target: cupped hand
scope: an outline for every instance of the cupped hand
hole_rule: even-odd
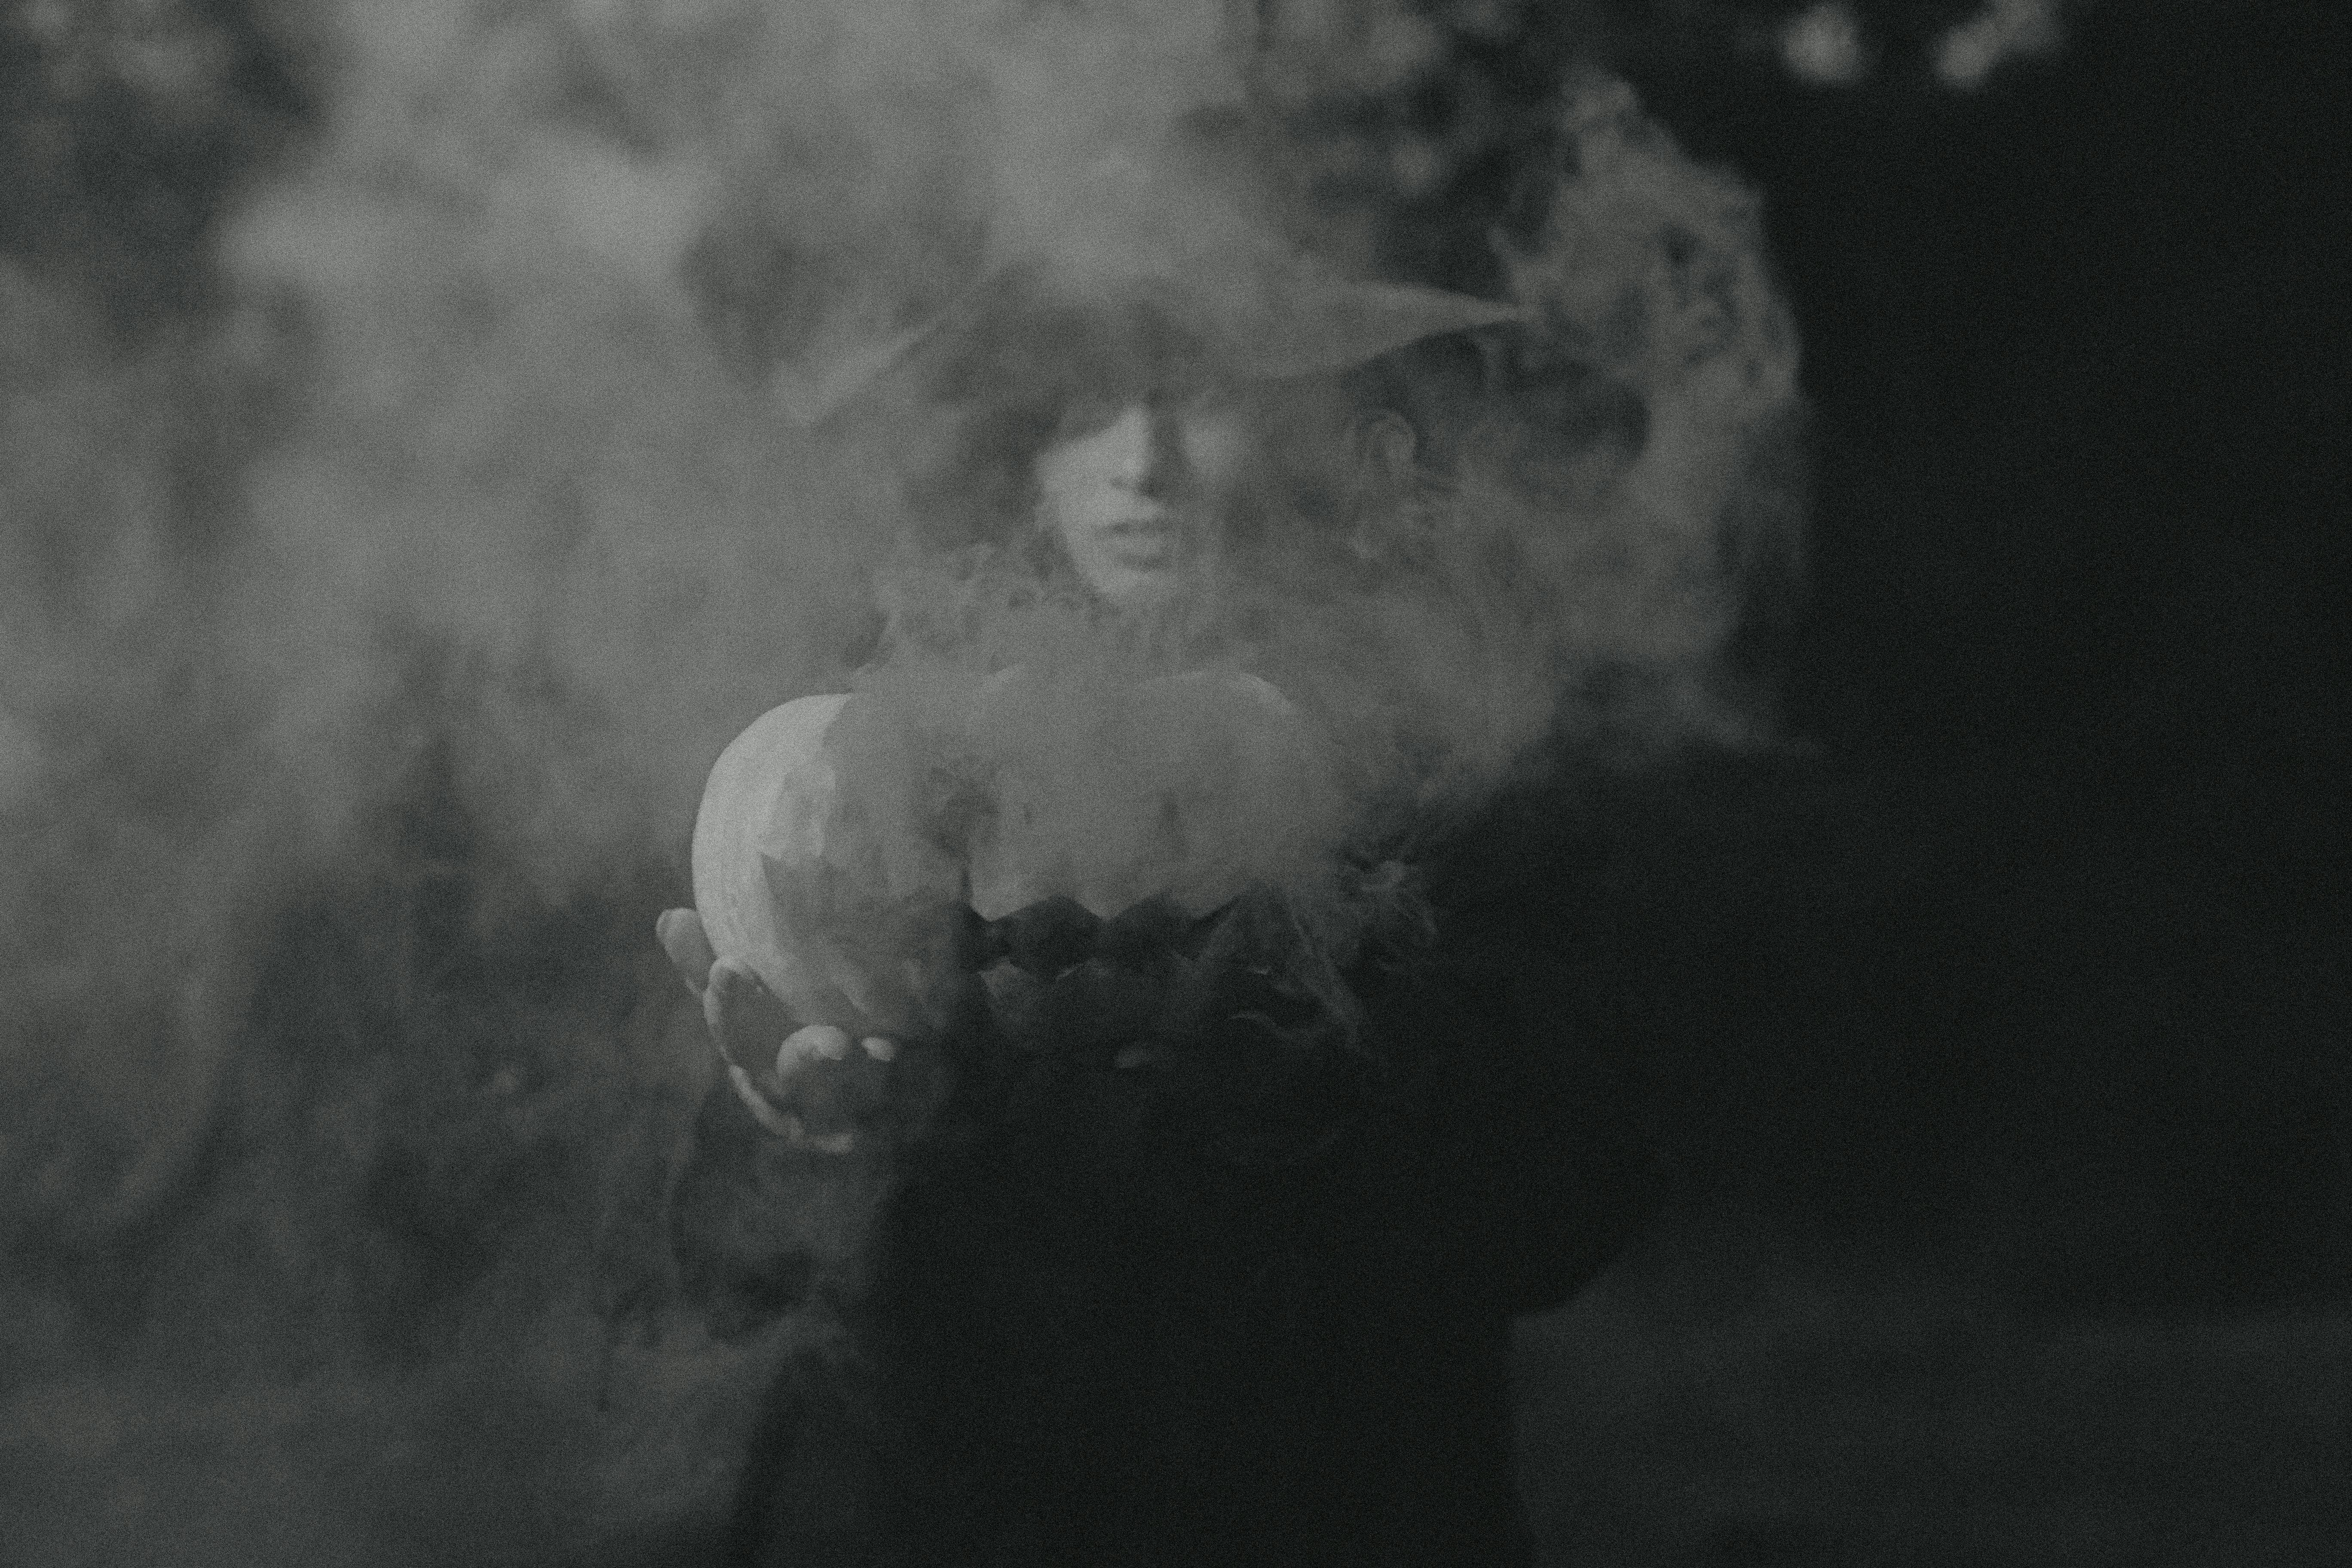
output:
[[[877,1035],[856,1040],[837,1026],[800,1024],[743,960],[717,958],[697,911],[676,908],[657,920],[656,935],[682,981],[701,1000],[707,1029],[724,1060],[731,1085],[761,1124],[807,1152],[845,1155],[893,1122],[905,1129],[927,1115],[940,1097],[939,1068],[931,1052],[902,1052],[898,1042]]]

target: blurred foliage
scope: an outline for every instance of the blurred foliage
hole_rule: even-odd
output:
[[[477,784],[523,783],[505,827],[556,858],[568,840],[632,846],[679,828],[692,763],[647,768],[615,714],[654,714],[679,758],[750,710],[806,649],[754,589],[784,549],[769,531],[790,472],[755,405],[710,374],[711,341],[756,363],[791,340],[745,301],[824,296],[841,258],[793,255],[707,220],[774,167],[778,127],[807,129],[842,106],[772,103],[754,66],[800,45],[731,4],[318,8],[256,0],[17,0],[0,12],[0,125],[14,176],[0,187],[0,310],[8,315],[8,690],[0,700],[0,807],[16,806],[39,877],[70,880],[68,821],[153,821],[158,847],[115,828],[105,864],[173,863],[222,797],[223,737],[316,760],[321,718],[360,735],[368,780],[398,779],[403,740],[369,636],[385,616],[461,650],[420,681],[469,718],[453,766]],[[2042,246],[2066,266],[2010,267],[1995,239],[2065,234],[2057,203],[1959,233],[1886,180],[1865,127],[1898,116],[1930,142],[1974,113],[2000,140],[1948,142],[1937,190],[1976,204],[2034,185],[2061,104],[1949,100],[1920,68],[1822,118],[1771,50],[1797,4],[1708,0],[1399,0],[1360,6],[1251,0],[1228,11],[1252,27],[1244,109],[1257,133],[1307,151],[1289,166],[1329,239],[1405,276],[1493,290],[1506,268],[1492,233],[1522,246],[1544,232],[1576,155],[1556,101],[1598,61],[1649,71],[1706,153],[1771,160],[1770,206],[1652,226],[1683,253],[1609,261],[1643,277],[1626,310],[1667,310],[1703,341],[1717,298],[1757,297],[1724,232],[1773,218],[1826,390],[1872,445],[1843,465],[1823,576],[1840,610],[1812,681],[1832,723],[1923,734],[1968,715],[1969,741],[2016,734],[2042,643],[2015,635],[2029,609],[2107,658],[2113,637],[2082,608],[2092,580],[2049,484],[2071,427],[1995,407],[1980,446],[1929,428],[1960,407],[2000,404],[1965,345],[2000,327],[2002,363],[2017,364],[2087,318],[2137,367],[2127,395],[2168,429],[2189,415],[2257,440],[2248,397],[2204,400],[2147,348],[2172,319],[2221,370],[2228,331],[2200,318],[2189,289],[2129,315],[2147,264],[2095,236]],[[2169,214],[2160,199],[2221,119],[2209,105],[2123,194],[2254,332],[2283,332],[2240,257]],[[2231,28],[2244,6],[2164,3],[2069,8],[2114,59],[2131,39]],[[1906,59],[1981,8],[1960,0],[1853,0],[1856,17]],[[2260,611],[2263,579],[2224,617],[2204,575],[2170,584],[2161,630],[2205,612],[2215,638]],[[258,704],[221,626],[268,627],[267,658],[300,677],[275,705]],[[2045,405],[2116,396],[2097,363],[2057,369],[2033,368]],[[854,212],[860,238],[902,232],[952,254],[958,238],[880,205]],[[2149,582],[2167,558],[2137,521],[2110,565]],[[2272,686],[2229,701],[2266,723],[2316,724]],[[64,952],[63,928],[12,905],[26,951]],[[1918,372],[1921,344],[1883,336],[1926,321],[1950,376]],[[651,830],[634,805],[652,775],[674,805]],[[341,763],[299,781],[315,800],[348,794]],[[710,644],[675,632],[689,610],[730,628]],[[2069,176],[2065,197],[2101,196],[2106,164]],[[65,998],[93,972],[79,961],[48,972]],[[2136,520],[2139,498],[2114,489],[2089,501]]]
[[[1250,40],[1253,112],[1278,128],[1301,187],[1329,214],[1352,214],[1359,238],[1387,263],[1474,289],[1493,280],[1484,234],[1490,222],[1526,213],[1528,197],[1516,184],[1556,132],[1548,107],[1580,67],[1634,72],[1734,64],[1768,75],[1784,72],[1782,34],[1808,7],[1798,0],[1383,0],[1343,6],[1324,0],[1231,0],[1228,9]],[[288,0],[12,0],[0,11],[0,141],[12,177],[0,186],[0,254],[100,301],[120,331],[150,330],[173,314],[221,298],[205,244],[225,206],[259,171],[320,132],[335,73],[352,63],[327,16]],[[483,18],[486,69],[510,68],[527,60],[516,112],[549,113],[639,153],[698,138],[712,144],[757,136],[762,112],[755,97],[724,86],[734,53],[760,35],[745,7],[719,4],[668,6],[537,6],[518,11],[506,26]],[[1934,40],[1999,7],[1977,0],[1855,0],[1848,7],[1896,90],[1935,86],[1927,62]],[[718,289],[722,309],[741,312],[747,298],[804,285],[761,270],[760,257],[713,255],[705,267],[750,267],[753,273]],[[728,338],[766,330],[762,320],[728,321]],[[2062,16],[2086,9],[2089,0],[2047,0]],[[1327,239],[1346,239],[1349,222],[1328,218]],[[908,245],[940,243],[899,222]]]
[[[842,258],[708,221],[775,170],[776,131],[845,110],[764,100],[746,7],[727,4],[299,5],[291,0],[11,0],[0,15],[0,1433],[29,1432],[0,1488],[53,1488],[29,1561],[317,1561],[389,1531],[430,1562],[600,1522],[717,1497],[764,1349],[727,1355],[673,1318],[651,1213],[707,1063],[650,941],[701,764],[782,686],[824,679],[811,648],[854,620],[843,559],[795,584],[805,621],[774,609],[794,509],[829,506],[722,355],[755,371],[858,274]],[[2245,8],[2179,0],[2067,8],[2084,47],[2011,95],[1955,96],[1933,76],[1932,45],[1985,8],[1968,0],[1852,0],[1880,68],[1842,94],[1791,79],[1780,48],[1794,0],[1441,0],[1343,7],[1249,0],[1261,26],[1245,129],[1285,144],[1318,239],[1397,274],[1499,293],[1498,229],[1521,248],[1622,181],[1561,191],[1578,154],[1556,111],[1562,84],[1623,68],[1702,158],[1738,158],[1769,197],[1760,212],[1707,176],[1587,302],[1588,352],[1640,383],[1661,341],[1704,348],[1725,317],[1766,321],[1746,226],[1769,224],[1797,300],[1836,464],[1811,681],[1832,731],[1918,741],[1938,760],[2062,733],[2103,783],[1711,773],[1597,799],[1577,914],[1586,1023],[1644,1044],[1691,1192],[1734,1182],[1865,1235],[1931,1236],[1995,1280],[2083,1301],[2236,1303],[2343,1284],[2312,1216],[2343,1199],[2340,945],[2341,770],[2253,746],[2340,728],[2340,683],[2291,640],[2344,546],[2296,520],[2331,500],[2278,444],[2336,439],[2341,376],[2277,393],[2335,289],[2269,289],[2257,251],[2321,246],[2300,163],[2325,128],[2250,50],[2221,76],[2192,41]],[[847,182],[824,190],[861,240],[906,236],[891,285],[918,297],[969,238]],[[1785,1429],[1778,1384],[1708,1431]],[[258,1473],[290,1489],[292,1526],[238,1499]],[[2263,570],[2207,571],[2276,537],[2305,552]],[[1769,379],[1790,370],[1769,331],[1734,359]],[[2192,636],[2235,651],[2199,678],[2178,650]],[[1665,155],[1639,138],[1600,140],[1622,167]],[[1676,1398],[1747,1397],[1703,1367]],[[1675,331],[1609,338],[1646,311]],[[2280,650],[2249,683],[2249,642]]]
[[[134,335],[218,297],[202,247],[226,200],[266,160],[314,121],[319,103],[299,45],[284,34],[273,12],[243,0],[12,0],[0,14],[0,152],[10,175],[0,186],[0,252],[48,280],[96,297],[116,331]]]
[[[131,1180],[117,1166],[155,1125],[202,1126],[205,1083],[139,1087],[159,1030],[128,1026],[92,1000],[113,982],[130,1016],[173,1010],[180,963],[204,969],[238,899],[232,869],[408,788],[414,748],[437,734],[477,828],[516,850],[477,904],[479,930],[550,918],[679,838],[701,760],[780,689],[826,678],[812,645],[852,628],[851,559],[800,577],[801,609],[780,614],[765,590],[803,546],[779,519],[835,505],[717,357],[779,353],[793,324],[753,321],[745,302],[824,299],[843,261],[729,235],[740,195],[777,170],[779,137],[898,103],[776,102],[761,74],[806,40],[733,3],[311,7],[226,0],[45,0],[0,12],[0,124],[18,175],[0,189],[0,310],[7,313],[7,690],[0,695],[0,814],[35,894],[0,907],[37,1026],[129,1043],[99,1077],[135,1103],[117,1144],[63,1133],[0,1152],[52,1174],[56,1213],[86,1188],[152,1195],[173,1166]],[[1252,132],[1304,152],[1287,166],[1325,239],[1401,275],[1499,292],[1507,255],[1566,222],[1650,247],[1590,256],[1583,313],[1586,353],[1611,361],[1611,323],[1669,321],[1611,369],[1647,386],[1658,342],[1705,347],[1726,319],[1769,324],[1750,231],[1767,218],[1811,296],[1807,342],[1842,348],[1828,389],[1889,422],[1979,394],[1980,383],[1928,379],[1872,333],[1898,291],[1835,206],[1886,184],[1858,126],[1901,114],[1926,137],[1968,112],[2006,127],[2000,186],[2025,188],[2048,145],[2013,103],[1953,102],[1923,75],[1883,81],[1847,119],[1813,120],[1770,45],[1793,4],[1251,1],[1228,14],[1254,26],[1238,109]],[[1811,680],[1846,704],[1912,702],[1878,727],[1924,734],[1958,711],[2013,738],[2038,645],[2011,636],[2029,591],[2066,608],[2087,592],[2041,482],[2068,435],[1996,429],[1986,450],[2034,458],[2020,479],[1973,447],[1937,457],[1948,495],[1908,479],[1929,445],[1910,424],[1847,464],[1827,581],[1840,614]],[[1581,152],[1557,107],[1563,84],[1600,81],[1594,62],[1639,65],[1720,117],[1699,147],[1778,156],[1763,214],[1707,174],[1623,231],[1568,202],[1660,200],[1624,171],[1673,159],[1658,141],[1601,136]],[[859,240],[907,235],[904,284],[917,293],[961,242],[954,227],[803,171]],[[1874,34],[1923,47],[1978,7],[1856,0]],[[2095,7],[2107,39],[2230,24],[2231,6]],[[1890,192],[1874,211],[1913,222],[1906,264],[1957,248],[1909,192]],[[1789,345],[1766,336],[1732,357],[1767,381],[1789,374]],[[2071,298],[2060,280],[2011,336],[2038,343]],[[1939,342],[1974,342],[1990,310],[1936,319]],[[1954,190],[1980,201],[1988,176],[1954,143]],[[1920,646],[1944,650],[1948,690],[1919,680]],[[245,765],[266,753],[283,768],[273,796]],[[2069,398],[2095,384],[2071,371],[2050,384]],[[19,1058],[113,1059],[64,1047]],[[1771,481],[1793,512],[1801,477]]]

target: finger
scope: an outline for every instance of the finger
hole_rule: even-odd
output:
[[[698,913],[691,909],[674,909],[664,911],[656,920],[656,936],[677,972],[690,992],[699,996],[704,991],[716,957]]]
[[[775,1054],[774,1068],[778,1080],[789,1084],[804,1073],[820,1069],[822,1064],[843,1061],[849,1054],[850,1043],[846,1032],[832,1025],[811,1025],[793,1031],[785,1037]]]
[[[736,1094],[763,1129],[783,1140],[788,1146],[801,1152],[835,1156],[849,1155],[856,1148],[856,1138],[849,1131],[824,1133],[811,1131],[797,1113],[779,1108],[762,1093],[744,1070],[730,1062],[726,1069]]]
[[[840,1157],[850,1153],[856,1148],[856,1138],[853,1132],[846,1131],[825,1133],[813,1131],[795,1119],[787,1117],[791,1124],[785,1137],[792,1146],[803,1152]]]
[[[738,1097],[761,1126],[771,1132],[788,1137],[799,1130],[797,1121],[781,1110],[762,1094],[745,1070],[730,1062],[725,1067],[729,1079]]]
[[[757,1077],[772,1069],[773,1044],[793,1032],[795,1024],[782,1005],[751,971],[738,959],[725,959],[712,965],[704,995],[705,1022],[723,1058]]]
[[[812,1131],[828,1134],[854,1127],[872,1118],[888,1100],[890,1067],[852,1046],[846,1032],[826,1026],[816,1026],[794,1033],[778,1052],[777,1069],[780,1104],[800,1115]]]
[[[849,1035],[827,1023],[813,1023],[803,1030],[793,1030],[776,1048],[776,1095],[796,1112],[823,1123],[833,1121],[833,1100],[824,1079],[837,1070],[849,1053]]]

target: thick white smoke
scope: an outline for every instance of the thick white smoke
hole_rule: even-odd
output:
[[[1043,248],[1203,240],[1267,217],[1356,266],[1375,254],[1362,205],[1307,204],[1309,174],[1374,156],[1402,190],[1437,189],[1457,151],[1440,138],[1286,144],[1301,105],[1392,89],[1443,63],[1448,35],[1402,4],[1047,4],[1041,0],[341,1],[286,15],[325,59],[325,116],[313,145],[239,199],[217,238],[230,305],[213,324],[128,362],[57,291],[0,273],[5,469],[0,469],[0,1241],[39,1264],[1,1287],[0,1530],[31,1563],[476,1561],[712,1506],[769,1342],[724,1350],[677,1321],[615,1342],[615,1281],[660,1272],[647,1220],[709,1066],[638,924],[593,994],[550,994],[484,957],[462,983],[419,976],[374,936],[412,931],[440,877],[472,879],[453,942],[491,953],[526,914],[585,944],[610,889],[679,877],[700,780],[725,742],[766,707],[847,679],[922,426],[820,439],[783,418],[780,397],[929,317],[994,260]],[[1504,270],[1539,325],[1524,342],[1639,397],[1646,434],[1600,457],[1542,395],[1496,395],[1461,415],[1444,493],[1445,586],[1367,597],[1342,619],[1307,620],[1278,658],[1371,774],[1416,756],[1412,789],[1465,801],[1509,775],[1563,712],[1670,739],[1744,735],[1754,719],[1720,668],[1740,610],[1742,529],[1782,501],[1756,485],[1793,411],[1794,339],[1767,277],[1751,196],[1684,159],[1620,90],[1567,85],[1548,216]],[[387,828],[436,767],[462,834],[421,851]],[[1122,208],[1121,159],[1153,168],[1200,204]],[[184,434],[249,402],[257,428],[193,459]],[[415,1340],[367,1339],[413,1287]],[[1224,174],[1255,161],[1283,198],[1241,195]],[[260,1510],[237,1478],[259,1474],[289,1500]],[[339,910],[358,938],[303,945]],[[454,1294],[415,1284],[436,1268],[471,1281]],[[1489,367],[1540,389],[1544,364]]]

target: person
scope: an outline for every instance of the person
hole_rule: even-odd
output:
[[[1515,1493],[1508,1358],[1512,1318],[1560,1303],[1613,1258],[1646,1212],[1647,1173],[1619,1062],[1563,1026],[1543,910],[1559,896],[1543,802],[1511,796],[1442,832],[1360,836],[1338,860],[1344,898],[1272,876],[1179,899],[1182,867],[1097,898],[1082,874],[990,897],[986,833],[962,842],[975,870],[960,962],[969,979],[952,1022],[930,1039],[856,1041],[789,1017],[741,962],[716,960],[694,910],[666,912],[658,934],[731,1070],[706,1109],[676,1205],[682,1267],[733,1330],[785,1309],[798,1316],[737,1497],[735,1553],[744,1563],[940,1564],[1527,1563],[1533,1553]],[[1363,469],[1391,481],[1410,468],[1411,429],[1388,410],[1352,419],[1327,463],[1284,445],[1283,410],[1330,406],[1333,378],[1405,344],[1498,318],[1475,302],[1348,292],[1283,313],[1293,346],[1269,367],[1263,331],[1228,319],[1232,291],[1073,288],[1032,278],[998,288],[924,374],[965,416],[945,473],[917,488],[918,539],[891,577],[879,670],[961,663],[994,690],[1076,647],[1111,648],[1145,679],[1222,669],[1276,712],[1289,700],[1249,668],[1309,556],[1345,553]],[[1276,809],[1271,798],[1220,797],[1213,780],[1180,862],[1223,820]],[[995,861],[1042,862],[994,842]]]

